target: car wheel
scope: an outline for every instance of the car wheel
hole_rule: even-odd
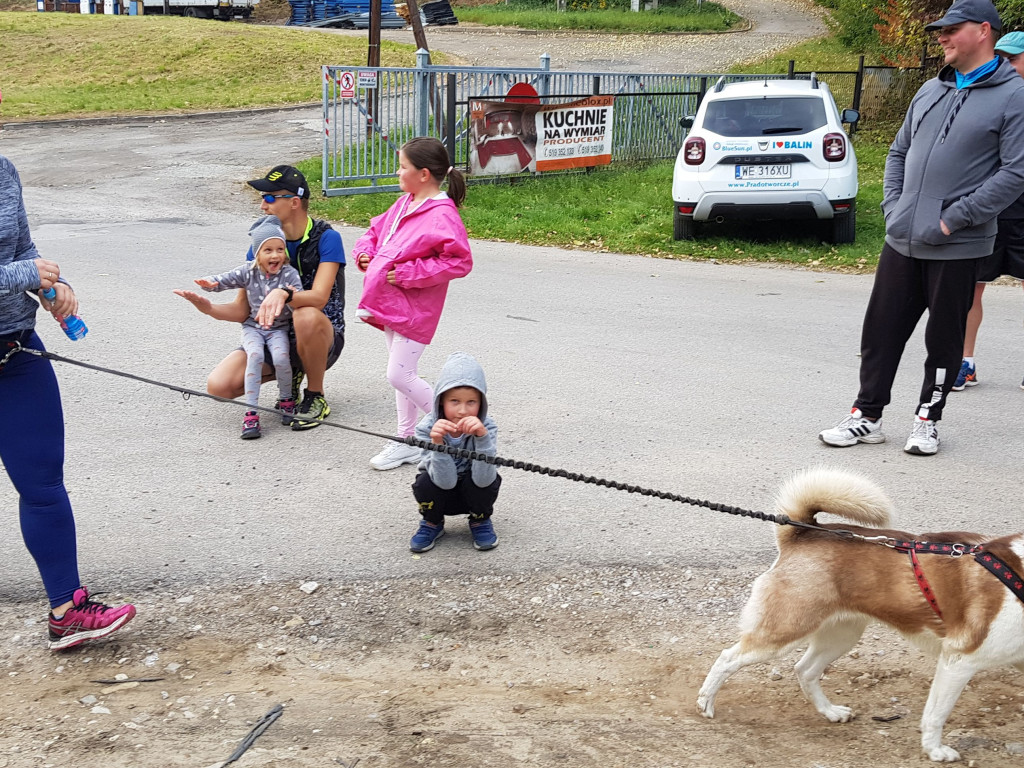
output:
[[[698,224],[693,220],[692,216],[685,216],[678,211],[678,207],[674,209],[673,230],[673,234],[674,240],[693,240],[697,238],[697,232]]]
[[[834,244],[852,243],[855,241],[856,227],[856,203],[852,202],[848,213],[833,218],[831,224],[831,234],[830,241]]]

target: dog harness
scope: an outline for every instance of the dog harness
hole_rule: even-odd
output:
[[[984,551],[984,545],[970,545],[959,543],[936,543],[888,539],[883,543],[891,548],[909,555],[916,580],[923,595],[934,612],[941,620],[942,614],[935,596],[923,572],[918,557],[918,553],[941,554],[956,558],[968,554],[1000,580],[1017,598],[1024,602],[1024,580],[1006,562],[989,552]]]
[[[1020,600],[1024,603],[1024,579],[1010,568],[1004,561],[988,552],[975,553],[975,559],[995,576]]]

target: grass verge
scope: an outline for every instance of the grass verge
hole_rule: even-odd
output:
[[[854,272],[874,269],[884,236],[884,224],[879,209],[882,193],[882,176],[887,145],[875,137],[857,138],[854,142],[859,161],[858,230],[856,243],[836,246],[822,242],[820,228],[811,222],[708,228],[699,241],[676,241],[672,239],[671,161],[644,167],[621,167],[565,176],[522,179],[510,184],[471,184],[462,213],[469,235],[475,238],[673,258],[726,261],[753,261],[795,264]],[[345,197],[315,198],[310,207],[314,215],[360,227],[368,225],[371,218],[385,210],[397,196],[393,192]],[[301,168],[315,190],[321,182],[320,158],[308,160]]]
[[[513,2],[454,8],[457,18],[464,22],[539,30],[590,30],[642,34],[652,33],[724,31],[736,26],[742,18],[714,2],[703,2],[698,6],[697,0],[683,0],[677,3],[663,3],[654,11],[631,12],[628,8],[607,7],[603,0],[586,4],[587,8],[556,12],[549,2],[539,7],[534,1],[525,2]]]
[[[5,120],[92,116],[110,114],[169,113],[318,102],[321,97],[321,65],[357,65],[366,62],[366,40],[308,30],[163,16],[123,16],[8,12],[0,13],[0,59],[3,63],[3,100],[0,113]],[[384,42],[380,51],[383,66],[414,66],[414,46]]]

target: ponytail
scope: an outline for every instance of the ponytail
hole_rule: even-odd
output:
[[[450,168],[447,175],[448,183],[448,196],[453,201],[457,208],[461,206],[465,199],[466,193],[466,181],[464,175],[458,169]]]

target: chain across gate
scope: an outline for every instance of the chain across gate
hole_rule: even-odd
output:
[[[502,101],[512,86],[522,82],[532,86],[543,104],[556,104],[597,95],[615,95],[612,162],[642,162],[675,157],[686,136],[678,118],[695,114],[701,97],[723,74],[641,74],[551,71],[549,55],[541,55],[539,68],[452,67],[428,64],[429,54],[420,50],[415,68],[362,67],[357,69],[323,66],[323,140],[322,187],[326,197],[396,190],[397,151],[410,137],[435,136],[447,145],[453,166],[468,170],[470,135],[469,101],[474,100]],[[764,79],[765,75],[723,75],[727,80]]]

